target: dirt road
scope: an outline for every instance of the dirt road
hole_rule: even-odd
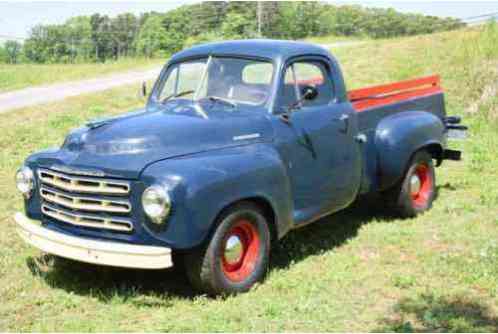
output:
[[[140,71],[136,70],[92,79],[41,86],[33,87],[4,93],[0,94],[0,113],[2,113],[24,107],[61,100],[65,98],[82,94],[100,91],[119,86],[135,83],[139,83],[143,81],[153,79],[157,77],[160,71],[161,67],[157,67],[146,71]],[[137,84],[137,93],[140,87]]]

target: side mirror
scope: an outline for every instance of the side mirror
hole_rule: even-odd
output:
[[[315,99],[318,95],[318,90],[313,86],[308,86],[310,85],[303,87],[302,92],[301,90],[302,99],[310,101]]]
[[[147,85],[145,81],[143,83],[142,81],[141,92],[141,96],[142,98],[146,98],[147,96]]]
[[[318,95],[318,90],[313,86],[307,85],[302,88],[301,93],[301,98],[293,103],[288,107],[286,112],[287,114],[291,112],[293,110],[297,108],[300,108],[304,100],[305,101],[310,101],[315,99]]]

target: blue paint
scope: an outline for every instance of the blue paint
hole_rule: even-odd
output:
[[[108,178],[125,179],[131,182],[132,219],[135,230],[129,234],[71,226],[42,216],[38,192],[25,203],[28,216],[42,221],[48,228],[73,235],[141,244],[164,245],[177,249],[187,249],[198,245],[209,237],[217,217],[223,209],[240,200],[256,198],[271,207],[275,216],[275,231],[282,238],[289,230],[346,207],[360,194],[384,189],[399,180],[413,152],[426,145],[445,145],[444,126],[441,120],[445,114],[442,94],[416,99],[357,113],[347,99],[343,77],[337,61],[325,49],[306,43],[279,41],[254,40],[216,43],[195,47],[174,55],[161,73],[145,108],[116,118],[88,124],[69,134],[62,148],[32,154],[25,163],[35,169],[61,165],[75,168],[103,171]],[[260,59],[273,63],[274,72],[268,99],[261,105],[239,104],[235,108],[220,102],[178,99],[163,105],[157,101],[158,91],[172,64],[210,56],[227,56]],[[287,104],[280,99],[284,88],[284,70],[296,60],[311,60],[323,64],[332,92],[329,103],[319,106],[305,106],[288,114]],[[141,195],[145,188],[153,184],[160,184],[169,190],[174,209],[164,228],[153,228],[141,208]],[[359,134],[364,134],[368,142],[362,143],[356,139]]]

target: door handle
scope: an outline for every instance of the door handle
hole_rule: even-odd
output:
[[[342,124],[341,128],[340,126],[340,131],[344,133],[347,133],[349,128],[349,116],[346,114],[342,114],[340,117],[336,118],[335,118],[331,121],[337,122],[341,122]]]

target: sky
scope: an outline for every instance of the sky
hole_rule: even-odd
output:
[[[20,1],[0,1],[0,39],[19,38],[21,39],[27,37],[30,28],[37,24],[48,24],[61,23],[72,16],[85,15],[90,15],[97,12],[111,16],[115,16],[124,12],[131,12],[136,14],[151,11],[165,12],[181,5],[198,2],[189,0],[179,1],[79,1],[64,2],[60,1],[38,1],[34,2]],[[409,12],[446,17],[465,18],[489,13],[498,12],[498,1],[377,1],[326,1],[333,4],[358,4],[371,7],[394,8],[402,12]]]

